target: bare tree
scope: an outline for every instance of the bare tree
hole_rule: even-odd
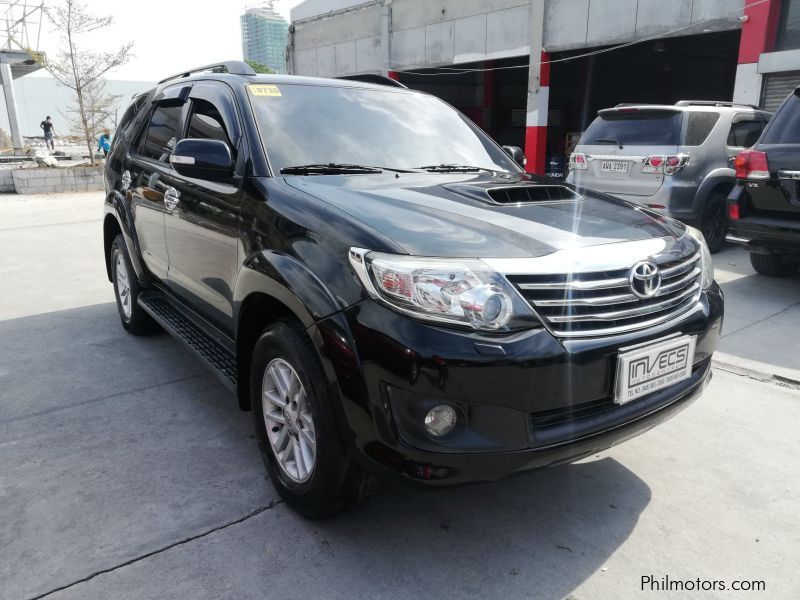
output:
[[[62,49],[54,58],[49,58],[45,67],[58,82],[74,91],[77,107],[77,114],[87,146],[92,164],[94,164],[93,139],[94,133],[91,116],[87,106],[87,98],[92,89],[98,90],[97,84],[108,71],[127,62],[133,43],[128,43],[111,52],[94,52],[81,48],[78,43],[80,36],[110,26],[113,22],[113,16],[98,17],[89,14],[86,5],[78,0],[63,0],[63,5],[45,8],[50,19],[62,37]],[[100,86],[101,92],[105,86]]]
[[[99,79],[84,87],[82,96],[83,100],[85,121],[82,114],[76,97],[62,114],[70,124],[70,133],[81,138],[85,137],[87,131],[93,143],[92,148],[94,148],[94,142],[103,130],[116,126],[115,117],[117,101],[123,96],[107,93],[105,80]]]

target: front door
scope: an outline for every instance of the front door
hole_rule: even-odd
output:
[[[241,177],[236,175],[228,180],[210,181],[182,176],[172,170],[171,179],[178,196],[177,204],[166,214],[165,227],[170,262],[168,284],[172,292],[223,330],[228,333],[233,328],[233,289],[238,271],[239,222]],[[243,167],[243,161],[236,160],[241,151],[241,128],[232,95],[224,85],[209,82],[195,84],[191,92],[184,138],[219,139],[228,144],[237,166],[237,174]]]

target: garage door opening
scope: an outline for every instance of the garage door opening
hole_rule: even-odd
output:
[[[680,100],[708,100],[731,101],[733,96],[740,37],[740,31],[728,31],[650,41],[600,54],[552,64],[548,126],[547,156],[561,160],[569,154],[580,135],[596,116],[598,110],[622,103],[673,104]],[[553,53],[550,58],[555,61],[600,49],[596,48],[571,52]]]
[[[527,97],[528,56],[461,64],[443,69],[422,69],[397,73],[398,80],[410,88],[426,92],[441,98],[465,114],[500,144],[524,147]]]

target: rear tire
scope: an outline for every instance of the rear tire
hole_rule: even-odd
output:
[[[132,266],[123,235],[119,234],[114,240],[110,250],[110,261],[112,278],[117,306],[123,326],[129,333],[136,335],[147,335],[159,330],[158,324],[139,305],[137,301],[139,295],[143,290],[137,279],[136,274]]]
[[[302,327],[293,320],[279,320],[267,327],[256,343],[253,351],[250,376],[250,396],[255,428],[262,457],[274,487],[283,500],[297,512],[308,519],[325,519],[364,503],[377,486],[377,478],[349,460],[338,435],[333,406],[325,375],[314,348]]]
[[[796,272],[798,268],[798,263],[787,259],[786,257],[776,254],[764,254],[750,253],[750,258],[753,268],[760,274],[777,277],[786,277],[790,276]]]
[[[718,252],[723,248],[728,230],[728,225],[726,211],[726,201],[727,195],[718,192],[710,195],[703,216],[700,228],[711,253],[713,254]]]

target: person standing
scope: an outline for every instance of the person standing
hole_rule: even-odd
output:
[[[110,149],[110,132],[108,129],[104,129],[103,132],[98,139],[98,146],[97,150],[102,152],[106,158]]]
[[[46,146],[52,150],[54,150],[54,128],[51,116],[48,115],[45,120],[40,123],[40,127],[43,129],[45,138]]]

